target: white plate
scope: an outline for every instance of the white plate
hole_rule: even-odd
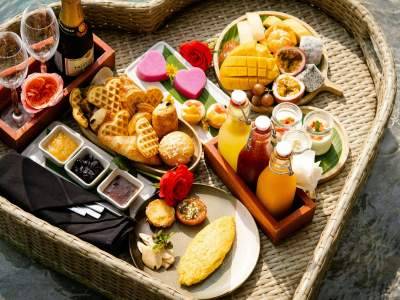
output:
[[[162,269],[158,271],[154,271],[144,266],[144,271],[154,277],[174,287],[184,293],[189,293],[196,298],[203,299],[207,299],[221,296],[230,293],[244,283],[251,273],[256,265],[259,256],[260,248],[260,243],[259,232],[252,216],[239,200],[219,189],[205,185],[199,184],[193,184],[192,194],[198,195],[206,205],[208,214],[206,221],[202,225],[196,226],[189,226],[181,224],[176,221],[172,227],[165,231],[174,233],[171,239],[173,243],[176,260],[175,264],[168,270]],[[236,226],[236,236],[235,241],[231,250],[225,258],[223,264],[212,274],[202,282],[192,287],[180,287],[178,283],[178,275],[176,269],[179,262],[179,257],[183,255],[189,243],[200,230],[206,225],[220,217],[229,215],[235,216]],[[132,206],[133,216],[138,221],[130,240],[131,254],[138,267],[142,265],[136,244],[136,240],[138,233],[142,232],[147,233],[151,233],[151,229],[147,222],[144,213],[145,205],[143,205],[136,216],[136,209]]]
[[[139,57],[131,64],[126,68],[125,73],[140,87],[138,88],[146,89],[151,86],[159,87],[165,94],[167,91],[160,82],[146,82],[139,79],[136,74],[136,68],[138,63],[142,58],[144,54]],[[229,101],[229,96],[224,92],[216,85],[208,79],[205,88],[209,93],[209,94],[213,96],[216,101],[224,105],[228,105]],[[158,51],[162,53],[165,46],[185,67],[189,69],[192,68],[191,64],[184,59],[177,51],[164,41],[160,41],[148,49]],[[202,141],[205,142],[212,138],[211,134],[203,129],[199,126],[193,126],[196,132]],[[175,102],[179,116],[180,114],[180,109],[181,105],[177,100]]]

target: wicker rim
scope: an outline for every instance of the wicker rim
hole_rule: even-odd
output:
[[[330,217],[315,249],[314,254],[296,290],[293,298],[297,299],[310,298],[318,287],[318,283],[326,269],[330,258],[334,253],[338,239],[344,226],[342,221],[350,211],[354,201],[351,201],[357,194],[368,174],[367,169],[369,161],[374,159],[374,149],[381,139],[388,120],[392,111],[396,94],[396,74],[394,61],[391,49],[388,44],[383,32],[369,11],[359,2],[355,0],[342,1],[347,2],[355,8],[367,26],[368,33],[377,40],[372,42],[377,55],[380,58],[382,71],[380,72],[376,62],[367,59],[367,64],[369,68],[378,92],[378,101],[380,97],[383,100],[378,104],[377,113],[374,122],[367,139],[349,177],[348,177],[340,195],[336,208]],[[367,41],[354,31],[349,28],[355,34],[356,39],[359,43],[364,54],[367,50]],[[340,11],[332,12],[327,8],[323,10],[330,15],[340,14]],[[319,6],[316,1],[311,1]]]
[[[309,0],[310,3],[321,8],[326,13],[342,23],[355,37],[363,52],[377,91],[378,105],[375,118],[360,154],[342,190],[336,207],[329,219],[324,229],[305,272],[294,294],[295,299],[310,298],[315,291],[333,253],[339,236],[344,226],[346,217],[354,203],[354,198],[368,174],[368,168],[376,153],[376,148],[383,134],[384,129],[393,108],[396,91],[396,79],[395,66],[391,50],[382,31],[366,8],[358,0],[327,0],[323,1]],[[132,268],[127,269],[123,262],[87,243],[31,215],[12,205],[4,205],[4,209],[14,213],[21,222],[29,219],[32,226],[42,231],[46,229],[53,238],[66,245],[75,247],[77,251],[83,251],[88,255],[97,257],[99,262],[106,263],[114,267],[116,272],[122,273],[126,276],[133,276],[140,279],[147,288],[164,296],[178,298],[184,297],[175,290],[142,272]],[[154,24],[148,28],[156,28],[163,22],[170,12],[161,15],[155,12],[162,5],[168,5],[173,9],[181,8],[192,2],[192,0],[152,0],[146,3],[130,3],[122,1],[109,1],[95,0],[91,1],[82,1],[85,7],[112,7],[118,9],[134,9],[148,13],[151,20],[152,14],[157,15],[158,19],[154,17]],[[17,16],[0,26],[0,30],[4,30],[17,27],[21,16]],[[345,14],[353,18],[343,20]],[[59,9],[59,4],[53,4],[54,9]],[[89,284],[87,279],[85,284]]]

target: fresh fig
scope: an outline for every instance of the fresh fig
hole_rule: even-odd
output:
[[[277,103],[287,102],[298,103],[301,99],[304,93],[305,89],[304,83],[299,80],[293,76],[286,74],[282,74],[276,78],[273,84],[273,88],[272,88],[275,99]]]
[[[277,64],[281,73],[288,74],[293,76],[298,74],[305,68],[306,62],[306,57],[304,52],[300,48],[294,47],[286,47],[282,48],[277,52],[276,57]]]

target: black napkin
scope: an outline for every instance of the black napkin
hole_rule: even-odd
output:
[[[30,159],[15,153],[10,153],[0,158],[0,194],[16,205],[42,219],[80,238],[114,254],[120,253],[126,245],[128,234],[133,228],[133,220],[126,216],[117,216],[111,213],[107,209],[103,211],[102,215],[99,219],[95,219],[89,216],[84,217],[70,211],[67,207],[77,206],[102,201],[98,196],[83,189],[54,174],[36,163]]]

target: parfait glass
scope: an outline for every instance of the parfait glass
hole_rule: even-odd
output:
[[[54,56],[58,46],[60,37],[58,21],[52,9],[39,1],[34,1],[23,12],[20,31],[21,31],[21,36],[27,50],[32,57],[41,62],[41,72],[46,74],[47,70],[46,62]]]
[[[28,55],[19,36],[12,32],[0,32],[0,85],[1,85],[11,90],[11,96],[13,105],[12,110],[5,110],[1,116],[4,121],[13,127],[20,128],[28,120],[29,116],[22,107],[19,101],[19,96],[16,89],[21,86],[28,72]]]

